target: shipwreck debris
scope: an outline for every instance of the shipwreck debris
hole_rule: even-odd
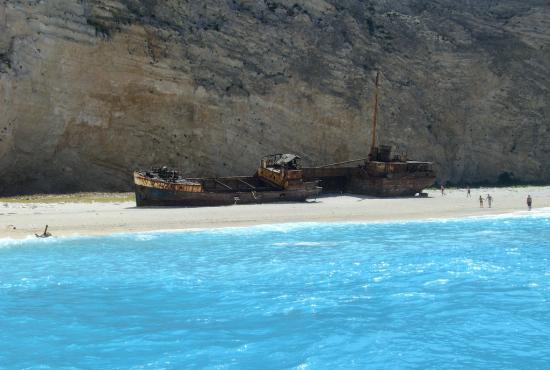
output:
[[[47,238],[52,236],[53,235],[49,232],[48,231],[48,225],[46,225],[43,233],[39,235],[40,234],[36,234],[34,235],[38,238]]]

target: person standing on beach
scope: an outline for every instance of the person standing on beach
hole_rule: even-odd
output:
[[[528,195],[527,198],[527,202],[528,210],[531,211],[532,205],[532,199],[530,195]]]
[[[471,198],[471,191],[469,186],[467,186],[467,198]]]
[[[444,185],[441,185],[441,192],[442,196],[445,195],[445,191],[444,193],[445,190]]]
[[[481,195],[479,196],[480,208],[484,208],[483,203],[483,198]]]
[[[492,196],[489,194],[487,194],[487,198],[486,199],[488,203],[488,208],[491,208],[492,204],[492,200],[493,200]]]

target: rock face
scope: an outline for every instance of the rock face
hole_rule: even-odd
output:
[[[263,155],[276,152],[296,152],[310,165],[364,157],[368,152],[371,122],[373,78],[376,70],[382,71],[379,141],[395,145],[415,159],[435,161],[440,180],[457,183],[505,180],[550,182],[550,3],[546,0],[435,0],[201,0],[0,0],[0,194],[100,190],[131,190],[131,171],[136,168],[163,164],[182,168],[187,175],[251,174]]]

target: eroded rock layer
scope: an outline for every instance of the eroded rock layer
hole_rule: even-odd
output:
[[[134,168],[165,164],[183,169],[187,176],[252,174],[261,155],[277,152],[296,152],[310,165],[367,156],[369,144],[374,71],[383,71],[379,139],[409,153],[410,158],[436,161],[440,181],[460,183],[511,180],[550,182],[550,5],[547,0],[422,1],[418,0],[161,0],[0,0],[0,194],[89,190],[130,190]]]

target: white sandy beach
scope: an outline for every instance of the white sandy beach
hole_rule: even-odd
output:
[[[472,189],[472,198],[466,198],[466,189],[449,189],[443,197],[439,191],[431,190],[428,198],[403,198],[381,199],[347,195],[324,196],[305,203],[283,203],[256,205],[239,205],[219,207],[189,208],[136,208],[133,202],[115,203],[75,203],[37,204],[6,203],[0,204],[0,238],[23,238],[42,232],[47,223],[53,236],[92,235],[103,235],[121,232],[132,232],[197,228],[211,228],[265,224],[305,222],[380,221],[443,218],[454,218],[522,212],[527,212],[526,198],[529,193],[533,198],[533,209],[550,207],[550,186],[540,187],[488,188]],[[492,208],[480,208],[478,199],[481,194],[485,198],[488,193],[494,198]]]

